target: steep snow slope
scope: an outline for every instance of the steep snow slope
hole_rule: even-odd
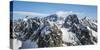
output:
[[[61,28],[62,33],[63,31],[62,37],[63,41],[67,46],[68,44],[69,43],[74,45],[78,42],[75,41],[79,41],[78,40],[75,34],[71,32],[68,32],[68,29],[64,28]]]

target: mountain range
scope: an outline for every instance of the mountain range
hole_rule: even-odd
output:
[[[43,17],[31,17],[27,16],[23,18],[12,21],[11,22],[12,25],[11,26],[12,31],[11,32],[10,38],[12,39],[16,39],[20,41],[21,42],[17,45],[22,45],[19,47],[17,47],[22,49],[25,48],[34,48],[49,47],[55,47],[70,46],[85,45],[89,45],[98,43],[97,42],[97,20],[89,19],[88,17],[84,17],[80,19],[79,20],[78,13],[74,14],[76,13],[73,14],[73,13],[62,14],[64,13],[62,12],[53,14]]]

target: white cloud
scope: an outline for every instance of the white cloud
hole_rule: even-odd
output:
[[[13,11],[13,14],[18,14],[25,15],[36,16],[47,16],[49,14],[44,14],[31,12],[19,11]]]
[[[59,11],[55,13],[59,16],[65,17],[70,14],[74,14],[81,15],[84,13],[79,12],[67,11]]]
[[[26,16],[33,17],[45,17],[51,15],[53,13],[49,14],[45,14],[32,12],[19,11],[13,11],[14,17],[14,19],[23,18]],[[67,11],[56,11],[58,12],[54,12],[53,14],[57,14],[59,18],[60,17],[65,17],[71,14],[76,14],[80,17],[81,16],[82,18],[83,14],[84,13],[79,12]]]
[[[82,13],[70,11],[58,11],[57,13],[58,15],[63,14],[77,14],[77,15]]]

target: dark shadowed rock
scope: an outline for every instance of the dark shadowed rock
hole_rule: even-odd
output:
[[[69,27],[75,23],[75,24],[79,24],[79,20],[76,14],[71,14],[73,15],[68,15],[65,19],[65,21],[63,26],[65,27]]]
[[[44,18],[47,20],[54,21],[54,22],[57,21],[58,17],[56,14],[52,14],[54,15],[50,15]]]

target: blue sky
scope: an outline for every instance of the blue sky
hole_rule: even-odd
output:
[[[18,1],[14,1],[13,4],[13,11],[18,11],[31,12],[40,13],[45,14],[49,14],[54,13],[58,11],[66,11],[64,12],[69,11],[81,13],[83,13],[79,15],[80,17],[83,16],[89,16],[94,18],[97,17],[97,7],[96,6],[84,5],[75,5],[69,4],[65,4],[51,3],[53,4],[49,3],[45,3],[35,2],[26,2]],[[15,16],[16,16],[16,15],[15,14]]]

